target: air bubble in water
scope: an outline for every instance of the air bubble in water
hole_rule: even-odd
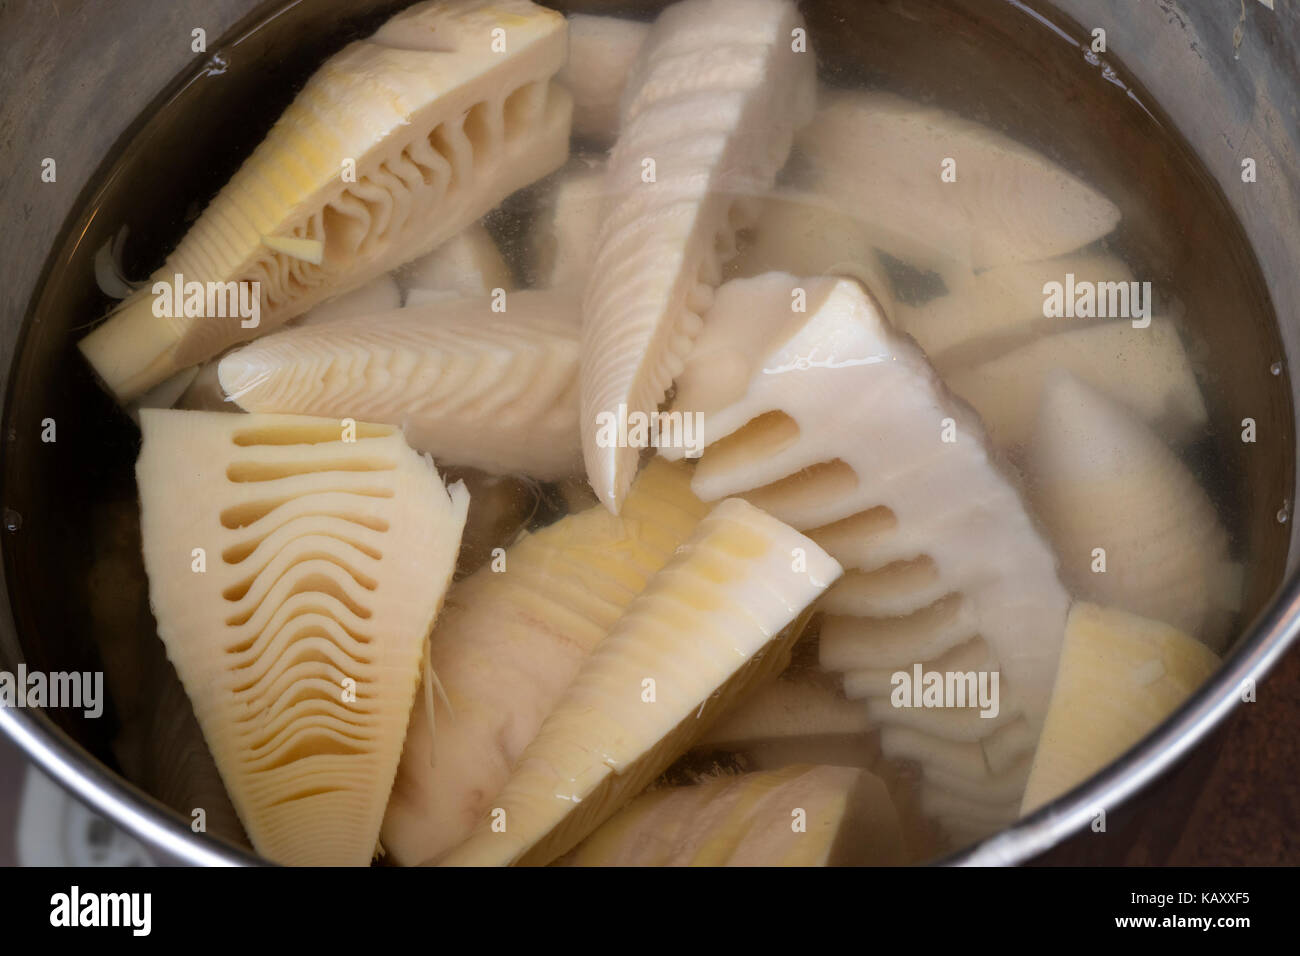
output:
[[[1276,518],[1279,523],[1284,524],[1288,522],[1290,515],[1291,503],[1289,499],[1284,499],[1282,507],[1277,513]]]
[[[1270,367],[1270,371],[1272,375],[1276,376],[1280,376],[1282,369],[1282,364],[1279,362],[1274,362]]]

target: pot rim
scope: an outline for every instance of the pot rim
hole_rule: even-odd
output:
[[[88,806],[144,843],[152,856],[165,855],[168,863],[177,862],[205,866],[242,866],[264,864],[268,862],[248,851],[209,834],[198,835],[187,826],[178,812],[164,805],[94,757],[54,724],[44,712],[0,707],[0,732],[17,746],[34,765]]]

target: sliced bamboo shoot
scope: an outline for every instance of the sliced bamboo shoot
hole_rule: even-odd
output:
[[[813,196],[784,191],[764,200],[757,220],[752,229],[753,238],[724,269],[726,278],[747,278],[774,271],[803,276],[842,275],[858,279],[877,301],[888,316],[894,316],[895,307],[891,284],[871,241],[870,233],[859,221]]]
[[[1113,231],[1121,216],[1117,207],[1090,186],[1036,152],[984,126],[943,111],[884,92],[842,92],[826,98],[816,118],[799,137],[799,148],[810,164],[810,187],[870,229],[879,248],[917,267],[946,273],[957,267],[967,271],[1059,255],[1080,248]]]
[[[400,308],[402,304],[402,295],[397,282],[390,275],[382,275],[359,287],[314,306],[292,321],[294,327],[327,324],[338,320],[370,315]]]
[[[424,644],[451,577],[469,500],[461,484],[446,490],[429,460],[412,451],[390,425],[357,425],[351,433],[334,419],[143,410],[143,448],[137,464],[144,559],[158,631],[190,699],[227,790],[257,851],[276,862],[305,865],[366,865],[372,857],[418,681]]]
[[[708,509],[690,491],[687,469],[654,459],[640,474],[618,518],[597,504],[518,541],[499,559],[453,587],[430,644],[430,663],[442,692],[435,697],[432,731],[424,705],[416,704],[381,838],[391,860],[408,865],[434,858],[465,838],[491,807],[519,757],[578,670],[586,654],[601,642],[629,603],[689,536]]]
[[[229,396],[247,411],[308,414],[400,424],[413,447],[432,453],[440,463],[469,466],[496,473],[520,472],[541,479],[560,478],[581,470],[578,421],[579,306],[574,296],[563,292],[524,291],[509,294],[502,312],[495,297],[439,302],[309,328],[284,330],[227,355],[220,363],[221,384]]]
[[[795,130],[811,116],[815,91],[815,55],[793,50],[792,32],[804,23],[791,0],[685,0],[666,9],[653,26],[624,95],[621,131],[609,162],[602,222],[584,302],[581,426],[588,478],[600,499],[616,514],[636,472],[640,449],[602,440],[602,426],[609,417],[649,415],[657,409],[684,363],[721,275],[721,266],[734,252],[735,229],[749,219],[754,198],[770,190],[791,146]]]
[[[1018,815],[1015,803],[997,803],[976,799],[938,787],[923,781],[919,793],[921,810],[925,814],[941,821],[947,829],[956,831],[970,838],[977,832],[980,837],[992,834],[1015,821]]]
[[[704,414],[707,445],[691,485],[704,501],[739,494],[809,534],[852,570],[828,594],[821,640],[822,664],[834,670],[863,670],[930,660],[978,636],[984,639],[1001,674],[1001,708],[1011,714],[1023,712],[1038,727],[1049,699],[1069,599],[1056,577],[1052,552],[1032,523],[1016,489],[990,453],[979,421],[948,393],[914,342],[891,329],[870,297],[852,279],[808,278],[772,273],[722,286],[679,384],[673,409]],[[910,595],[881,590],[880,581],[909,582]]]
[[[741,750],[753,742],[828,736],[841,737],[867,734],[871,728],[865,710],[854,702],[844,699],[834,691],[811,680],[782,678],[760,689],[722,718],[701,739],[699,745]]]
[[[395,272],[402,296],[401,305],[412,306],[431,301],[489,296],[496,288],[509,292],[514,288],[511,272],[495,242],[482,222],[472,225],[425,256],[403,266]]]
[[[530,233],[530,265],[537,284],[549,288],[568,286],[581,290],[589,276],[599,231],[606,186],[605,162],[601,161],[584,162],[579,158],[571,168],[559,174],[540,203],[539,213]]]
[[[689,542],[653,579],[587,659],[520,759],[488,817],[465,842],[441,861],[447,865],[544,864],[567,852],[645,786],[706,731],[710,723],[752,685],[783,667],[797,628],[788,627],[840,573],[840,566],[813,542],[743,500],[735,499],[720,503],[703,519]]]
[[[987,788],[997,788],[1006,774],[1019,774],[1022,781],[1028,768],[1026,760],[1033,752],[1038,736],[1021,720],[1004,725],[980,741],[955,741],[910,727],[894,726],[881,729],[881,752],[890,759],[914,761],[920,765],[924,773],[939,771],[970,783],[972,796]]]
[[[242,411],[238,405],[228,399],[220,384],[219,375],[219,361],[214,359],[196,367],[197,371],[190,384],[173,406],[177,410],[236,412]]]
[[[1135,328],[1125,319],[1045,336],[977,366],[956,370],[944,378],[951,389],[978,411],[994,441],[1002,447],[1024,444],[1031,436],[1044,385],[1065,372],[1133,410],[1145,422],[1173,441],[1184,440],[1207,423],[1207,410],[1193,369],[1175,326],[1167,319],[1155,318],[1147,328]]]
[[[923,781],[929,782],[950,793],[963,795],[972,799],[1017,806],[1024,792],[1033,750],[1020,756],[1012,766],[1003,769],[997,774],[983,776],[972,780],[937,765],[926,767],[923,772]]]
[[[895,706],[891,699],[873,699],[868,701],[866,709],[873,725],[877,727],[900,726],[915,728],[950,741],[980,741],[998,728],[1021,718],[1015,713],[990,707],[985,717],[977,701],[963,707],[947,706],[935,708]]]
[[[1208,495],[1185,464],[1148,428],[1123,407],[1066,374],[1048,383],[1027,464],[1034,505],[1056,546],[1064,578],[1075,595],[1166,622],[1222,651],[1231,617],[1240,604],[1238,568],[1230,560],[1228,535]]]
[[[650,29],[649,23],[612,17],[573,14],[568,21],[569,52],[567,60],[558,77],[574,98],[574,136],[592,146],[603,149],[611,145],[618,134],[620,101],[629,75]]]
[[[904,660],[905,667],[918,662],[927,670],[943,672],[955,671],[959,672],[989,670],[995,669],[995,663],[987,644],[981,639],[977,638],[954,647],[935,659],[927,661]],[[861,699],[888,699],[896,687],[892,678],[898,667],[877,666],[858,669],[848,668],[844,674],[844,688],[846,697],[852,700]]]
[[[124,402],[178,371],[269,330],[326,299],[348,291],[449,240],[513,192],[559,167],[567,157],[572,98],[551,80],[565,58],[565,22],[559,14],[523,0],[438,0],[415,5],[396,15],[368,39],[355,41],[325,63],[311,78],[262,143],[208,207],[152,279],[80,343],[82,351],[110,390]],[[156,315],[152,281],[172,282],[176,274],[185,282],[249,284],[261,304],[258,325],[246,328],[240,315]],[[491,53],[495,30],[504,31],[505,53]],[[318,249],[318,263],[305,256],[306,246]]]
[[[822,866],[850,863],[854,865],[901,865],[904,861],[903,837],[889,793],[881,780],[868,772],[848,767],[803,766],[717,779],[692,786],[658,790],[642,795],[596,830],[563,862],[578,866]]]
[[[917,760],[923,769],[957,767],[970,776],[986,776],[985,748],[1009,739],[1015,751],[1029,749],[1047,708],[1069,599],[1055,574],[1055,558],[990,450],[979,420],[947,391],[914,342],[891,329],[874,301],[852,279],[810,278],[774,273],[722,286],[678,385],[673,409],[704,414],[707,446],[691,485],[704,500],[739,494],[816,539],[850,570],[824,596],[819,650],[822,667],[839,672],[909,673],[917,663],[953,659],[962,647],[978,647],[987,688],[998,674],[998,717],[983,718],[979,708],[895,709],[889,695],[866,704],[887,758]]]
[[[1219,658],[1202,644],[1174,628],[1118,610],[1080,602],[1071,607],[1057,683],[1023,798],[1022,816],[1065,793],[1129,749],[1179,707],[1218,667]]]
[[[950,284],[948,292],[919,306],[899,305],[891,315],[898,327],[914,337],[935,363],[946,369],[962,367],[957,357],[983,351],[985,359],[996,343],[1049,329],[1060,330],[1085,319],[1044,317],[1045,285],[1052,282],[1064,283],[1070,273],[1079,282],[1105,283],[1131,283],[1135,278],[1126,264],[1115,256],[1089,253],[1075,253],[1051,259],[1012,263],[979,273],[955,273],[944,277]]]

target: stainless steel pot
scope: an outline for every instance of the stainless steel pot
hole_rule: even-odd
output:
[[[391,0],[118,0],[17,0],[0,6],[0,169],[0,220],[9,226],[0,236],[0,382],[7,392],[2,496],[5,587],[0,588],[0,668],[90,669],[96,654],[67,591],[31,568],[31,554],[58,551],[70,578],[78,572],[80,500],[119,454],[112,409],[89,398],[95,387],[65,347],[67,328],[93,319],[93,290],[45,281],[70,261],[86,264],[128,214],[125,195],[100,173],[125,154],[133,204],[162,214],[219,185],[306,73],[345,38],[350,24],[362,29],[404,3]],[[1230,300],[1206,311],[1199,330],[1213,346],[1227,417],[1255,417],[1264,436],[1250,461],[1239,461],[1256,590],[1246,603],[1256,615],[1219,672],[1181,710],[1127,754],[1075,791],[951,861],[965,863],[1022,862],[1088,825],[1096,807],[1118,808],[1193,750],[1238,702],[1244,682],[1261,680],[1300,632],[1300,592],[1294,522],[1289,521],[1296,472],[1295,379],[1287,370],[1300,350],[1300,11],[1286,2],[1201,3],[1190,0],[1056,0],[1055,9],[1033,0],[983,0],[987,7],[1039,18],[1043,44],[1082,58],[1093,26],[1106,28],[1110,52],[1092,67],[1117,66],[1119,77],[1181,135],[1217,185],[1256,253],[1263,294],[1279,317],[1276,327],[1234,323]],[[170,859],[198,864],[253,863],[247,851],[191,830],[188,821],[110,770],[106,726],[0,707],[0,728],[54,779]],[[831,31],[841,54],[869,41],[871,17],[903,0],[801,0],[814,28]],[[181,97],[198,116],[230,116],[217,103],[248,105],[239,125],[165,125],[150,121]],[[65,448],[78,436],[80,457],[39,442],[39,414],[57,418]],[[560,6],[613,13],[640,4],[594,1]],[[1242,161],[1253,158],[1258,180],[1242,183]],[[962,12],[976,0],[929,0]],[[41,179],[46,157],[56,161],[55,181]],[[206,52],[192,50],[196,29],[206,33]]]

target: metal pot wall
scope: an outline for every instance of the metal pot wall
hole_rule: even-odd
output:
[[[131,216],[177,226],[175,211],[220,185],[291,96],[294,84],[349,37],[406,3],[389,0],[167,0],[57,0],[0,3],[0,169],[0,220],[9,226],[0,237],[0,381],[7,395],[3,441],[4,587],[0,589],[0,668],[95,669],[96,651],[76,602],[49,578],[51,554],[70,580],[87,571],[82,521],[87,490],[117,482],[125,425],[66,346],[66,332],[97,315],[94,288],[45,281],[73,260],[86,264]],[[1203,3],[1186,0],[1056,0],[1055,7],[1016,0],[982,0],[987,7],[1041,18],[1044,41],[1081,58],[1093,26],[1106,28],[1111,54],[1130,88],[1182,135],[1244,230],[1278,319],[1277,327],[1234,326],[1229,303],[1203,320],[1225,397],[1224,415],[1255,417],[1264,435],[1255,458],[1240,463],[1257,589],[1246,603],[1255,615],[1218,672],[1180,711],[1130,752],[1074,792],[952,860],[977,863],[1022,862],[1090,823],[1095,807],[1119,807],[1193,750],[1239,699],[1242,682],[1261,679],[1300,631],[1294,521],[1289,523],[1296,459],[1293,379],[1288,360],[1300,355],[1300,46],[1300,13],[1293,4]],[[75,794],[171,859],[196,863],[239,863],[255,859],[238,847],[191,831],[190,822],[111,770],[107,723],[0,707],[0,727],[30,758]],[[844,57],[869,44],[873,18],[902,0],[802,0],[816,39],[820,28]],[[195,125],[156,122],[177,99],[185,100]],[[641,3],[559,3],[569,9],[618,13]],[[40,442],[40,420],[57,419],[61,445]],[[961,15],[975,0],[930,0]],[[100,174],[116,161],[131,190]],[[1256,182],[1242,183],[1242,160],[1255,160]],[[206,52],[192,51],[196,28],[205,31]],[[56,161],[54,182],[41,178],[46,158]],[[147,236],[136,255],[146,260],[152,251]]]

